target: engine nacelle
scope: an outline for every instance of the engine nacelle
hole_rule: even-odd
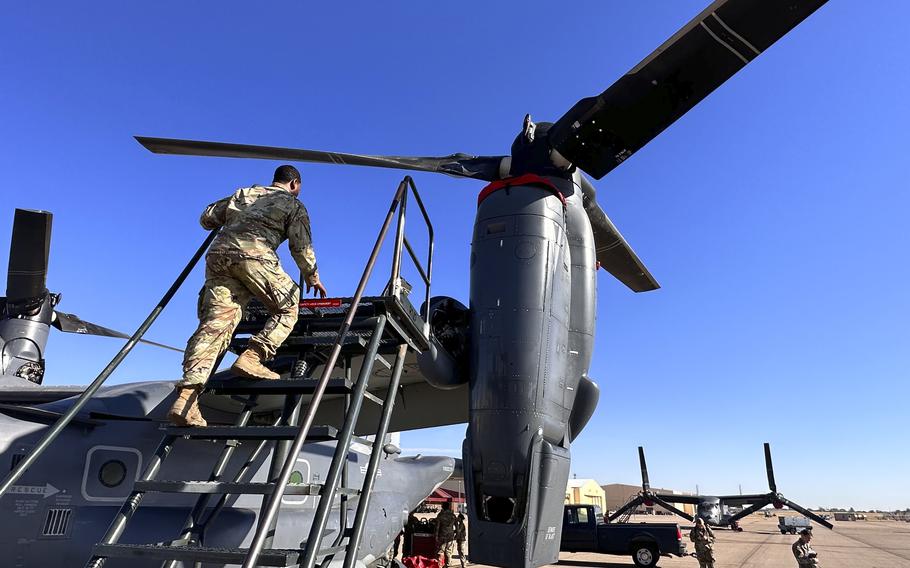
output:
[[[453,389],[468,382],[469,378],[470,312],[463,304],[450,297],[441,296],[431,298],[430,303],[431,338],[429,348],[418,355],[417,360],[420,371],[429,384],[437,388],[445,390]],[[423,313],[425,305],[419,310]]]

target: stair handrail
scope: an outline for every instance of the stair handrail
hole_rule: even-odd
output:
[[[402,198],[401,205],[399,210],[395,245],[393,256],[391,275],[388,288],[393,296],[400,300],[402,290],[401,279],[401,268],[402,246],[408,252],[419,274],[425,285],[425,294],[422,317],[424,321],[423,335],[425,339],[429,339],[431,320],[430,304],[431,290],[432,265],[434,246],[434,230],[428,214],[414,182],[410,176],[406,176],[401,183],[407,186]],[[428,246],[426,268],[420,262],[405,233],[405,221],[408,197],[408,193],[413,194],[421,213],[428,232]]]

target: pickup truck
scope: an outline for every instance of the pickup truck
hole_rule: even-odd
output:
[[[661,555],[686,555],[686,544],[682,539],[682,534],[678,523],[605,523],[600,507],[589,505],[565,505],[561,545],[560,550],[568,552],[594,552],[618,555],[631,555],[634,565],[641,567],[654,567]]]
[[[779,519],[779,529],[782,534],[795,534],[799,531],[807,528],[811,530],[812,526],[810,521],[808,518],[801,516],[781,516]]]

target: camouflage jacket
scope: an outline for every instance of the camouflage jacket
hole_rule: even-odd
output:
[[[797,561],[799,566],[817,566],[817,560],[814,554],[815,552],[811,547],[809,543],[805,543],[800,539],[793,543],[792,548],[793,554]]]
[[[464,518],[464,514],[459,514],[456,519],[455,534],[455,539],[460,542],[465,541],[466,537],[466,527]]]
[[[435,536],[438,541],[445,542],[451,541],[455,539],[455,530],[457,519],[455,515],[452,511],[443,510],[437,515],[436,520]]]
[[[713,544],[715,539],[713,532],[707,525],[703,530],[695,527],[690,531],[689,536],[690,540],[694,542],[697,548],[713,548]]]
[[[289,249],[304,278],[311,278],[317,271],[315,253],[312,246],[311,230],[307,211],[303,204],[290,192],[280,187],[254,185],[250,187],[239,189],[230,196],[210,204],[201,215],[200,222],[204,228],[211,230],[221,227],[221,231],[210,247],[209,254],[229,255],[236,257],[278,262],[275,251],[282,242],[288,240]]]

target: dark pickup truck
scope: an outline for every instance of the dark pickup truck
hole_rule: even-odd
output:
[[[589,505],[565,505],[562,534],[561,551],[574,552],[594,552],[618,555],[630,555],[636,566],[643,567],[654,567],[661,555],[686,555],[686,545],[683,541],[679,525],[674,523],[605,523],[600,507]]]

